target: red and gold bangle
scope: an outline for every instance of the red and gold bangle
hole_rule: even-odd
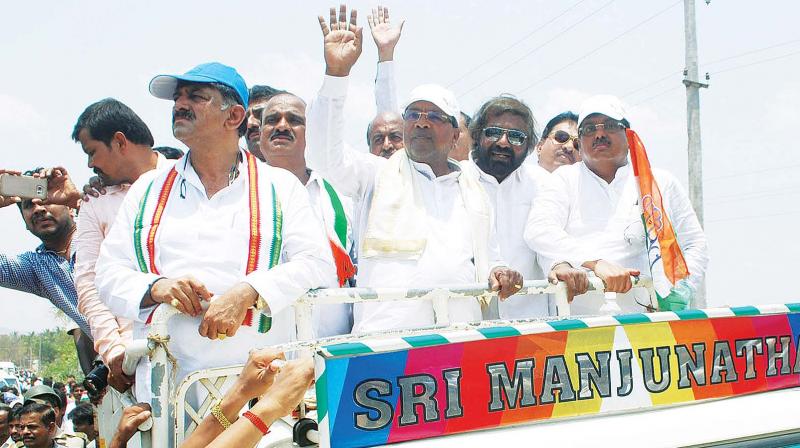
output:
[[[269,426],[265,424],[263,420],[253,413],[248,410],[241,415],[251,421],[255,427],[261,431],[263,435],[269,434]]]

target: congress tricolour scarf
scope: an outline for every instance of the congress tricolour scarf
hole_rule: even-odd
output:
[[[333,225],[331,226],[324,211],[322,213],[328,238],[336,268],[338,284],[341,288],[346,283],[347,279],[351,278],[355,275],[356,271],[348,252],[347,248],[348,222],[343,205],[336,191],[324,178],[322,182],[324,189],[329,199],[333,214]]]
[[[627,128],[626,133],[633,170],[639,187],[642,210],[642,218],[645,229],[649,265],[659,303],[659,308],[664,311],[684,309],[688,306],[690,297],[693,293],[687,290],[688,284],[684,281],[690,274],[672,225],[666,212],[660,190],[654,176],[642,141],[633,130]]]
[[[259,200],[258,169],[255,157],[250,152],[245,152],[247,162],[249,225],[249,239],[245,274],[249,274],[259,268],[259,264],[265,256],[270,269],[278,264],[282,246],[282,215],[281,206],[273,184],[271,190],[271,207],[270,225],[268,231],[272,235],[267,250],[262,250],[262,228],[265,224],[262,218],[262,208]],[[142,272],[162,275],[157,265],[156,243],[158,230],[178,175],[174,165],[167,174],[160,189],[152,191],[158,177],[149,184],[141,200],[135,220],[133,240],[138,267]],[[242,325],[249,326],[257,326],[258,332],[265,333],[271,328],[271,317],[259,312],[258,322],[254,322],[253,308],[249,308]],[[150,223],[145,240],[141,238],[146,221]],[[149,220],[144,219],[147,214],[151,216]],[[151,198],[151,190],[155,196]]]

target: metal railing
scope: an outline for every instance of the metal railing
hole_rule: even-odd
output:
[[[225,387],[235,380],[243,366],[239,365],[208,369],[190,373],[175,390],[168,372],[177,368],[177,362],[169,353],[168,346],[170,339],[168,331],[168,321],[180,312],[172,306],[163,303],[153,314],[147,340],[137,340],[126,352],[124,364],[126,373],[133,374],[140,358],[148,354],[150,358],[152,424],[148,432],[149,422],[145,422],[139,429],[150,433],[150,437],[142,437],[142,447],[158,446],[165,446],[164,441],[170,440],[170,408],[174,414],[173,426],[174,443],[177,447],[197,426],[209,412],[213,402],[222,398]],[[295,302],[294,307],[298,341],[274,346],[281,351],[298,351],[307,356],[320,346],[342,341],[363,338],[365,335],[350,335],[314,340],[312,324],[312,310],[314,306],[329,304],[379,302],[409,300],[430,300],[434,309],[435,328],[460,326],[451,324],[448,317],[449,299],[472,297],[485,300],[497,300],[497,292],[489,290],[485,284],[440,285],[432,288],[351,288],[311,290]],[[558,318],[570,317],[570,307],[567,297],[567,289],[565,283],[552,284],[545,280],[525,281],[518,295],[553,294]],[[200,384],[206,395],[196,406],[186,401],[186,394],[194,384]],[[651,302],[655,304],[655,296],[650,278],[633,278],[634,288],[645,288],[649,291]],[[604,292],[604,286],[600,278],[590,277],[589,292]],[[493,321],[483,321],[481,326],[491,326]],[[415,332],[431,330],[427,328],[408,331]],[[389,331],[384,334],[395,334],[399,331]],[[171,395],[173,391],[177,392],[171,401]]]

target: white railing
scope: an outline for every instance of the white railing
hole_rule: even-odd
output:
[[[177,367],[168,350],[169,336],[167,326],[170,318],[178,314],[178,310],[164,303],[154,311],[147,341],[137,341],[127,350],[124,364],[126,373],[132,374],[140,358],[149,353],[150,359],[152,424],[146,422],[139,428],[151,437],[142,436],[142,448],[166,446],[165,441],[170,440],[170,425],[174,430],[174,442],[177,447],[197,426],[209,412],[213,402],[222,398],[224,392],[241,372],[242,365],[202,370],[188,375],[175,390],[169,372]],[[314,351],[317,347],[338,341],[360,339],[360,335],[352,335],[314,340],[312,324],[312,306],[327,304],[377,302],[408,300],[431,300],[435,314],[435,328],[450,327],[448,316],[448,302],[450,298],[474,297],[488,301],[497,300],[497,292],[488,290],[485,284],[467,284],[421,288],[349,288],[312,290],[296,301],[294,305],[298,341],[274,347],[284,351],[300,351],[306,356]],[[545,280],[525,281],[518,295],[553,294],[558,318],[570,316],[566,285],[562,282],[552,284]],[[186,401],[186,394],[193,384],[199,384],[207,395],[196,406]],[[652,288],[652,281],[647,278],[633,278],[634,288],[647,288],[651,298],[651,303],[655,303],[655,294]],[[605,287],[599,278],[590,276],[589,291],[602,292]],[[408,330],[412,333],[431,330],[427,329]],[[174,420],[170,420],[170,409],[174,410]],[[491,326],[493,322],[489,321],[481,324]],[[176,396],[170,399],[173,390]]]

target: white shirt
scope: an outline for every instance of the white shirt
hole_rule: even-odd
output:
[[[314,331],[317,338],[349,334],[352,328],[352,304],[329,304],[314,306],[312,310]],[[322,231],[330,235],[335,235],[333,228],[335,218],[332,212],[329,196],[325,190],[322,177],[315,171],[311,171],[310,177],[305,186],[309,196],[312,207],[322,226]],[[346,250],[352,253],[353,240],[352,235],[352,201],[344,195],[339,194],[348,224],[347,246]],[[338,287],[337,279],[333,279],[329,286]]]
[[[618,169],[612,182],[608,183],[588,169],[583,162],[557,168],[531,210],[525,233],[525,240],[539,255],[543,266],[549,271],[555,263],[567,261],[574,267],[580,267],[584,262],[602,259],[627,267],[640,270],[643,275],[650,276],[638,186],[630,163]],[[654,169],[654,176],[662,194],[664,205],[691,274],[687,280],[697,288],[702,283],[708,263],[706,238],[686,193],[674,177],[666,171]],[[624,311],[641,311],[636,309],[627,309],[620,304]]]
[[[460,163],[465,172],[478,177],[489,197],[495,217],[495,225],[501,255],[511,268],[521,273],[525,280],[544,279],[545,276],[536,258],[536,254],[532,251],[523,238],[526,223],[531,207],[543,188],[542,184],[551,174],[536,164],[524,163],[499,183],[496,178],[480,169],[471,158]],[[550,294],[537,294],[535,295],[514,295],[499,303],[499,314],[501,319],[520,319],[552,315]]]
[[[380,257],[360,258],[357,278],[359,287],[389,287],[402,288],[471,283],[475,283],[476,269],[473,259],[473,242],[466,208],[462,201],[457,177],[462,174],[458,165],[452,164],[454,171],[447,175],[436,177],[428,165],[412,162],[417,175],[427,217],[428,235],[425,249],[419,260],[399,260]],[[342,137],[344,122],[343,108],[347,92],[348,78],[326,76],[318,97],[308,107],[307,133],[309,142],[306,154],[307,163],[312,169],[316,169],[340,191],[354,200],[355,218],[360,251],[363,231],[366,227],[377,171],[386,160],[368,153],[358,152],[344,145]],[[433,307],[429,301],[405,301],[403,302],[359,303],[354,306],[354,333],[434,325]],[[451,322],[480,321],[481,316],[480,306],[474,298],[460,298],[449,301],[449,318]],[[492,227],[488,251],[491,268],[503,265]]]
[[[234,337],[213,341],[197,334],[201,319],[180,314],[169,321],[170,349],[179,362],[178,381],[190,372],[201,369],[244,363],[251,348],[287,342],[296,338],[292,303],[309,289],[324,286],[336,276],[329,249],[304,188],[292,173],[258,162],[259,196],[262,220],[272,220],[271,189],[273,185],[280,201],[283,217],[281,263],[272,269],[268,269],[268,256],[264,257],[272,237],[271,224],[262,226],[262,254],[258,269],[245,276],[249,238],[248,176],[246,162],[240,163],[238,176],[231,185],[221,190],[209,199],[199,178],[188,159],[190,153],[176,162],[177,177],[160,225],[156,242],[156,263],[163,277],[173,278],[190,274],[203,283],[212,294],[220,295],[239,282],[247,282],[266,300],[273,319],[270,332],[259,334],[255,327],[241,327]],[[116,314],[135,321],[134,338],[143,337],[146,330],[143,324],[152,309],[140,309],[140,303],[150,284],[160,276],[139,271],[132,238],[134,223],[140,201],[152,179],[154,188],[162,188],[168,169],[155,173],[150,171],[132,185],[121,207],[115,223],[101,248],[96,280],[100,294]],[[142,368],[137,373],[137,392],[141,391],[139,379]],[[141,234],[147,235],[150,224],[146,222]]]

